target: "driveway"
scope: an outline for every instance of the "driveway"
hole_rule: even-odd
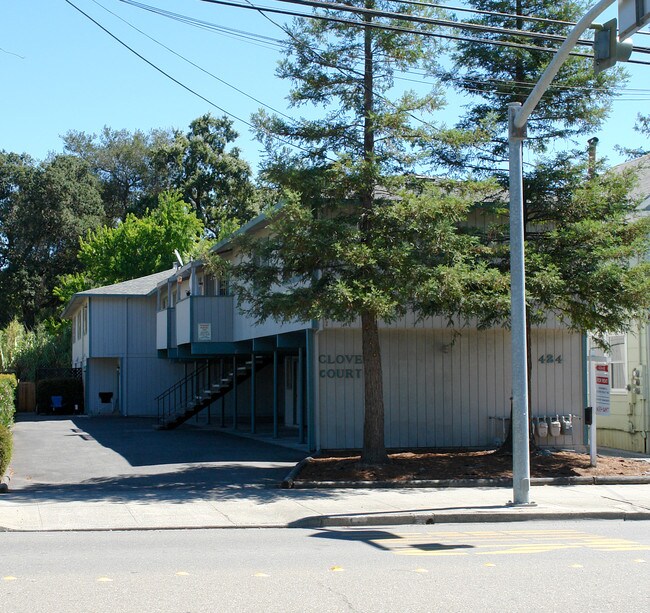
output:
[[[11,498],[26,500],[31,499],[60,501],[75,500],[139,500],[182,501],[200,498],[252,497],[256,492],[276,488],[296,463],[308,453],[214,430],[188,426],[169,431],[154,430],[154,419],[136,418],[72,416],[52,417],[18,414],[14,430],[14,453],[9,469]]]

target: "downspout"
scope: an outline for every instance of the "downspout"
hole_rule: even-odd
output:
[[[128,396],[125,391],[128,386],[128,371],[129,367],[128,360],[128,350],[129,328],[129,302],[130,298],[126,296],[125,311],[125,337],[123,362],[121,370],[121,381],[123,389],[121,390],[120,397],[123,403],[122,412],[124,417],[128,417]]]
[[[92,330],[92,312],[91,305],[92,297],[88,295],[88,353],[85,357],[85,368],[86,372],[85,381],[84,400],[85,404],[84,411],[88,415],[91,408],[90,401],[90,374],[89,361],[92,354],[92,341],[93,337]],[[83,341],[82,343],[82,354],[83,352]]]

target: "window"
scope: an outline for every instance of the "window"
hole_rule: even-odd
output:
[[[204,278],[204,296],[216,296],[216,281],[214,277],[207,275]]]
[[[626,391],[627,380],[626,365],[626,346],[625,335],[609,335],[608,340],[610,347],[610,361],[611,375],[610,375],[612,391],[616,391],[621,392]]]
[[[80,339],[82,335],[82,316],[80,312],[77,317],[77,338]]]
[[[88,332],[88,308],[86,305],[83,309],[83,333],[85,336]]]
[[[218,296],[230,296],[230,284],[229,279],[225,278],[221,278],[218,282]]]

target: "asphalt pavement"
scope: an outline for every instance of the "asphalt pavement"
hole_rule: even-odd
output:
[[[612,482],[598,485],[541,485],[531,488],[531,505],[512,506],[512,489],[507,487],[474,487],[281,489],[280,484],[308,452],[211,428],[186,426],[170,431],[155,431],[153,419],[73,416],[54,417],[19,415],[14,428],[14,454],[8,473],[8,491],[0,495],[0,530],[25,531],[58,531],[351,526],[513,521],[540,519],[603,519],[650,520],[650,483],[637,484]]]

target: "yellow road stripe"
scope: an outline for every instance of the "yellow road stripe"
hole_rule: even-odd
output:
[[[648,551],[650,547],[626,539],[605,537],[573,530],[512,530],[496,531],[488,531],[404,533],[391,534],[385,538],[375,538],[368,541],[397,555],[414,556],[446,556],[528,554],[541,553],[566,549],[574,549],[583,548],[607,552],[624,551]]]

